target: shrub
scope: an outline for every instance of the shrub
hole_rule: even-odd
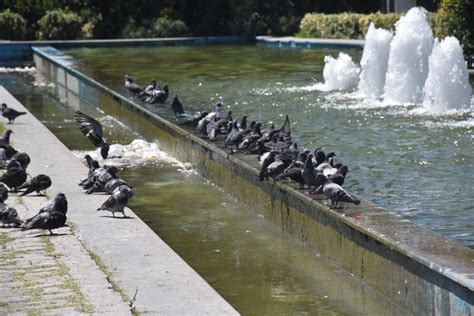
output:
[[[38,39],[49,40],[63,39],[66,40],[76,39],[80,38],[82,29],[82,20],[76,13],[70,12],[65,11],[61,9],[58,9],[47,12],[38,22],[38,31],[37,35]]]
[[[438,14],[435,20],[435,24],[434,31],[435,35],[439,37],[454,36],[459,39],[466,55],[474,54],[474,0],[442,0],[439,7]]]
[[[382,13],[378,12],[374,13],[365,15],[361,15],[359,19],[359,30],[362,38],[364,37],[368,30],[370,23],[373,22],[376,28],[383,28],[389,30],[395,30],[395,24],[403,14],[399,13]]]
[[[26,22],[24,18],[20,14],[12,12],[8,9],[0,13],[0,39],[9,40],[20,40],[24,38],[26,31]]]
[[[310,13],[305,15],[300,24],[300,32],[297,36],[304,37],[326,38],[335,39],[351,39],[364,38],[365,35],[371,22],[374,22],[376,27],[394,30],[394,26],[402,14],[398,13],[393,13],[385,14],[378,12],[377,13],[367,14],[345,13],[335,14]]]
[[[165,17],[161,17],[156,20],[153,27],[154,31],[154,35],[157,37],[181,37],[190,35],[189,29],[183,21],[179,20],[173,20],[169,18]]]
[[[136,21],[132,18],[130,18],[128,22],[124,28],[122,32],[122,36],[125,38],[146,38],[153,37],[152,31],[151,31],[149,26],[146,27],[142,25],[137,25]]]
[[[361,15],[352,13],[332,14],[310,13],[305,15],[300,24],[300,36],[305,37],[328,38],[332,39],[351,38],[358,38],[360,34],[359,27],[359,19]]]

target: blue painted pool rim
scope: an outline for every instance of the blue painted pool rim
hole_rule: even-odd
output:
[[[408,271],[414,271],[423,278],[427,278],[434,284],[455,295],[460,302],[460,309],[464,311],[467,309],[474,313],[474,251],[436,234],[430,233],[435,235],[438,240],[437,245],[445,245],[438,250],[442,263],[437,263],[432,257],[428,258],[417,254],[417,249],[385,238],[369,227],[364,227],[358,223],[333,211],[327,211],[327,207],[316,201],[309,202],[298,196],[286,185],[277,183],[263,184],[262,190],[270,192],[275,190],[285,192],[286,200],[293,200],[292,204],[302,204],[300,200],[303,200],[303,211],[310,215],[315,221],[321,221],[335,229],[337,229],[343,238],[350,238],[363,247],[366,246],[377,254],[385,257]],[[153,113],[145,110],[138,104],[79,72],[71,67],[71,57],[51,47],[33,47],[34,53],[82,82],[103,92],[110,95],[121,103],[137,110],[175,134],[180,134],[185,138],[213,153],[235,164],[246,173],[254,177],[255,170],[234,157],[229,156],[217,147],[182,129]],[[463,253],[463,260],[453,267],[447,266],[445,259],[454,253]],[[410,223],[410,229],[418,229],[422,232],[427,230]],[[320,209],[317,213],[310,210],[315,206]],[[421,232],[419,238],[424,237]],[[400,228],[401,233],[405,230]],[[410,232],[409,228],[405,232]],[[388,281],[390,276],[386,276]]]

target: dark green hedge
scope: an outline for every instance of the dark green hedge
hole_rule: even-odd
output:
[[[26,32],[26,21],[20,14],[12,12],[8,9],[0,13],[0,40],[20,40],[24,39]]]

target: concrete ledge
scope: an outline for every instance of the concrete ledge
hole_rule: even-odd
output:
[[[52,178],[53,185],[48,192],[65,192],[69,202],[68,219],[75,227],[75,233],[86,247],[98,256],[112,274],[113,281],[121,287],[131,301],[138,288],[135,304],[138,310],[143,313],[174,315],[237,315],[236,311],[137,216],[130,209],[125,210],[133,219],[115,219],[102,212],[96,212],[97,207],[106,199],[106,195],[84,195],[77,183],[87,175],[87,167],[43,125],[30,112],[11,126],[15,133],[13,139],[15,147],[28,153],[34,162],[29,172],[33,174],[46,173]],[[0,95],[3,102],[20,111],[28,111],[1,86]]]
[[[298,48],[334,48],[347,49],[354,48],[359,49],[363,48],[364,44],[364,40],[353,40],[349,39],[345,40],[333,39],[316,39],[308,38],[286,37],[259,36],[258,36],[256,38],[257,45],[258,44],[268,45],[273,47]]]
[[[345,205],[342,211],[329,210],[326,199],[318,195],[315,201],[297,191],[288,183],[260,182],[256,179],[257,171],[255,157],[228,154],[214,144],[208,142],[166,120],[132,100],[123,96],[72,68],[71,58],[52,48],[34,48],[36,67],[48,79],[67,89],[74,97],[87,98],[94,102],[94,95],[104,94],[110,96],[120,104],[148,118],[161,129],[160,144],[169,152],[183,161],[189,161],[206,177],[261,213],[285,230],[296,236],[309,246],[314,248],[392,300],[416,314],[470,315],[474,313],[474,251],[366,202],[357,207]]]

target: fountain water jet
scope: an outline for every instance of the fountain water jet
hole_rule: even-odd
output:
[[[469,82],[469,77],[462,50],[459,41],[453,37],[447,37],[441,41],[435,39],[432,53],[429,58],[429,71],[427,79],[424,86],[424,92],[423,109],[427,110],[432,113],[441,113],[449,110],[462,108],[468,110],[471,106],[471,99],[472,89]]]
[[[376,28],[371,22],[368,31],[365,37],[365,41],[363,53],[360,64],[361,64],[361,71],[358,89],[359,95],[363,97],[374,98],[380,97],[383,93],[383,91],[388,64],[390,45],[393,35],[390,31]]]
[[[421,103],[423,99],[423,89],[428,73],[428,58],[431,53],[433,45],[433,34],[428,19],[427,11],[421,7],[416,7],[409,10],[406,15],[400,18],[396,25],[395,35],[390,45],[390,50],[388,64],[388,68],[384,90],[385,92],[385,98],[384,102],[397,104],[412,103]]]
[[[324,86],[324,90],[330,91],[331,90],[345,90],[352,89],[357,87],[360,68],[353,62],[351,57],[344,53],[340,52],[337,59],[330,56],[325,56],[325,66],[323,71],[323,75],[325,82]]]

